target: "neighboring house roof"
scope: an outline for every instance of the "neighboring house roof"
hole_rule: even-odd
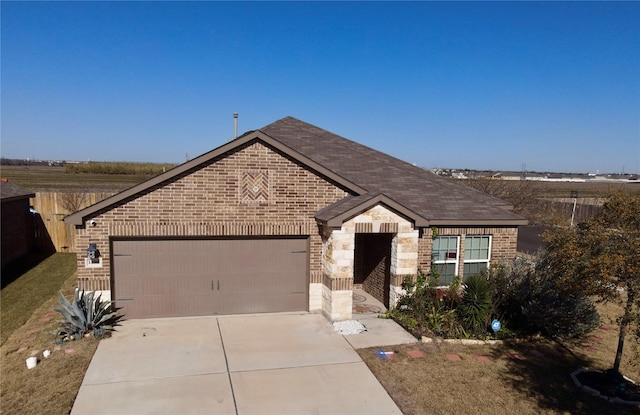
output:
[[[88,218],[138,196],[185,175],[230,152],[259,141],[293,159],[344,189],[350,196],[317,212],[316,219],[333,227],[367,209],[381,203],[414,221],[418,227],[443,225],[456,226],[513,226],[527,224],[526,219],[509,212],[509,204],[462,185],[457,184],[423,169],[291,117],[286,117],[258,130],[248,132],[234,140],[162,174],[104,200],[65,218],[65,222],[80,225]]]
[[[4,202],[35,197],[35,193],[23,188],[20,186],[10,182],[2,180],[0,183],[0,197],[2,202]]]

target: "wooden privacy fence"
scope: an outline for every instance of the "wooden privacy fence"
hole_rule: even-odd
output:
[[[592,218],[601,212],[602,210],[603,199],[595,198],[578,198],[576,202],[574,219],[574,223],[579,223],[584,222]],[[552,209],[556,212],[563,218],[570,220],[573,212],[574,202],[572,198],[566,198],[560,199],[549,200],[550,205],[550,209]]]
[[[64,217],[76,211],[98,202],[112,195],[112,193],[94,193],[72,192],[37,192],[34,198],[29,199],[31,206],[38,212],[46,230],[46,234],[41,237],[49,238],[51,243],[57,252],[76,252],[75,245],[75,225],[68,225],[63,222]]]

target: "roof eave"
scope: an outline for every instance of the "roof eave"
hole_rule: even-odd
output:
[[[428,220],[383,194],[379,194],[345,211],[326,220],[317,219],[320,224],[335,229],[341,228],[342,224],[365,211],[377,205],[383,205],[394,211],[400,215],[405,217],[414,223],[415,228],[431,226]]]
[[[35,193],[31,193],[31,194],[18,195],[14,196],[4,197],[0,199],[2,203],[3,202],[9,202],[13,201],[26,199],[33,198],[35,197]]]
[[[123,201],[171,179],[208,162],[253,140],[259,140],[271,147],[288,155],[302,164],[355,193],[366,193],[366,189],[359,186],[338,175],[303,155],[295,151],[263,132],[258,130],[246,133],[240,137],[202,155],[180,165],[170,170],[114,195],[84,209],[64,217],[64,223],[80,226],[93,215],[100,211],[107,209]]]
[[[429,222],[431,226],[450,226],[454,227],[465,226],[475,227],[482,226],[488,226],[507,227],[524,226],[529,224],[527,219],[521,218],[523,219],[499,219],[479,220],[475,219],[467,220],[453,219],[455,220],[439,219],[433,219]]]

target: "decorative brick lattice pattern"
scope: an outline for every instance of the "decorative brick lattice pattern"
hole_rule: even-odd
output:
[[[269,175],[269,171],[260,170],[255,171],[241,171],[239,174],[239,191],[240,203],[268,203],[270,198]]]

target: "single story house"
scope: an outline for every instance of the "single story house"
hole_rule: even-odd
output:
[[[36,239],[35,237],[36,227],[34,216],[30,210],[30,197],[36,197],[34,193],[4,179],[0,181],[1,219],[1,263],[2,267],[28,253],[34,246]]]
[[[442,284],[448,284],[454,275],[467,276],[487,268],[493,258],[515,256],[518,227],[528,222],[509,211],[508,204],[380,152],[294,118],[286,117],[255,131],[251,131],[173,169],[66,217],[64,222],[76,225],[79,289],[105,292],[129,318],[295,311],[323,312],[332,321],[352,318],[352,290],[357,285],[392,307],[401,293],[404,280],[422,270],[428,271],[432,264],[440,268]]]

